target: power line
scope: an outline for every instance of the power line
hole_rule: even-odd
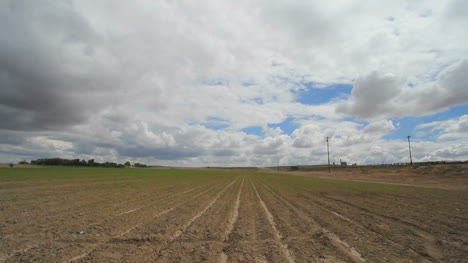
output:
[[[410,165],[412,166],[413,165],[412,160],[411,148],[410,141],[410,136],[407,136],[408,142],[409,151],[410,161]]]
[[[328,169],[329,173],[331,172],[330,167],[330,163],[329,148],[329,138],[327,135],[326,140],[327,144],[327,148],[328,164]]]

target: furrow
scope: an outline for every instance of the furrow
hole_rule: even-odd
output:
[[[131,196],[131,199],[127,198],[119,203],[115,202],[125,198],[116,199],[116,195],[106,196],[101,197],[89,194],[93,196],[92,200],[106,200],[106,202],[97,202],[91,203],[87,202],[84,204],[74,207],[74,203],[68,205],[67,209],[56,212],[50,211],[46,215],[30,214],[28,209],[18,215],[17,213],[9,211],[9,215],[17,215],[12,219],[4,219],[10,221],[14,220],[15,224],[10,224],[11,228],[3,229],[3,234],[28,237],[26,240],[16,239],[12,239],[9,244],[13,248],[24,247],[36,247],[46,242],[52,242],[56,240],[66,238],[68,231],[82,230],[88,232],[89,229],[107,220],[96,221],[96,219],[116,217],[112,214],[117,208],[121,209],[129,206],[137,202],[145,202],[148,200],[153,200],[160,196],[164,199],[173,192],[173,185],[165,187],[158,187],[156,196],[152,193],[141,195],[136,195],[136,193],[142,193],[137,191],[123,194],[123,196]],[[11,252],[6,250],[9,256],[4,256],[7,258],[16,253]],[[32,225],[36,226],[34,228],[28,227],[20,227],[23,225]],[[33,243],[32,240],[39,240],[42,242]],[[91,204],[100,204],[97,208]],[[65,195],[62,197],[67,199],[70,197]],[[106,208],[101,206],[106,204]]]
[[[242,180],[241,186],[240,186],[234,206],[232,213],[229,218],[228,225],[226,230],[222,239],[225,242],[227,242],[229,238],[230,233],[232,232],[235,222],[236,223],[239,213],[240,199],[244,182],[245,176],[244,176]],[[222,251],[220,255],[219,263],[227,263],[229,256]]]
[[[279,243],[286,258],[288,262],[292,263],[294,262],[294,258],[289,250],[287,245],[282,242],[282,238],[283,238],[281,234],[278,230],[274,221],[273,215],[270,212],[260,196],[256,188],[251,179],[250,180],[251,184],[258,199],[260,203],[263,208],[267,218],[273,230],[277,240]]]
[[[161,201],[162,200],[158,200],[154,202],[152,202],[143,206],[138,207],[127,211],[122,212],[116,215],[118,216],[127,214],[132,213],[147,207],[155,204],[156,203]],[[179,193],[174,194],[172,197],[185,194],[191,192],[195,191],[203,187],[204,186],[200,186],[198,187],[192,188]]]
[[[99,247],[107,243],[114,238],[117,238],[135,229],[142,224],[141,222],[124,231],[114,234],[110,233],[118,229],[112,227],[130,220],[139,219],[141,216],[146,214],[150,218],[144,219],[143,223],[156,218],[173,210],[175,207],[170,207],[162,211],[158,211],[155,215],[151,215],[151,210],[140,213],[138,217],[131,214],[131,213],[104,219],[100,224],[94,224],[85,229],[86,239],[71,236],[71,235],[60,237],[50,241],[40,243],[28,248],[28,250],[34,250],[33,253],[37,253],[37,251],[49,251],[49,253],[42,255],[50,261],[50,257],[54,254],[54,248],[62,252],[54,257],[59,257],[69,250],[76,251],[77,249],[70,245],[77,242],[82,242],[89,243],[87,240],[91,241],[91,247],[84,252],[63,262],[75,261],[86,256]],[[159,199],[159,205],[170,205],[170,206],[180,200],[183,200],[184,195],[177,193],[176,194],[167,196],[163,199]],[[7,259],[18,260],[27,256],[24,251],[20,253],[10,254]],[[201,195],[213,188],[211,187],[199,194]],[[104,233],[104,237],[102,237],[102,233]],[[97,239],[89,239],[93,237]],[[69,255],[74,253],[68,253]],[[175,199],[174,197],[179,197]]]
[[[221,195],[239,179],[239,177],[235,179],[220,191],[205,207],[194,216],[187,221],[182,227],[178,229],[171,235],[170,236],[165,244],[165,246],[158,249],[148,257],[149,258],[143,262],[150,262],[157,261],[158,257],[161,255],[159,252],[164,249],[166,248],[175,240],[195,221],[204,214],[205,214],[208,209],[214,205]]]
[[[364,258],[354,247],[350,245],[335,234],[329,230],[319,224],[314,220],[307,215],[301,210],[275,191],[271,188],[264,184],[261,185],[270,192],[274,196],[280,201],[289,207],[299,216],[304,220],[309,222],[316,226],[319,229],[320,233],[324,234],[338,250],[342,252],[350,258],[353,262],[362,263],[367,262]]]
[[[415,233],[424,240],[424,245],[427,249],[428,253],[412,246],[408,244],[404,245],[392,238],[387,235],[381,233],[376,230],[369,228],[368,229],[373,232],[389,240],[393,243],[399,246],[404,246],[410,249],[414,252],[426,258],[431,259],[441,259],[442,253],[436,244],[437,244],[437,238],[420,227],[414,224],[404,221],[400,219],[384,215],[379,214],[372,212],[367,209],[345,201],[323,195],[321,197],[325,197],[334,201],[340,203],[347,205],[378,218],[382,222],[389,221],[393,221],[393,223],[400,224],[409,229]]]
[[[232,213],[229,219],[227,228],[222,239],[224,241],[228,241],[230,233],[232,232],[235,223],[236,223],[239,213],[240,199],[244,182],[245,176],[244,176],[236,199]]]
[[[66,261],[64,262],[72,262],[83,258],[89,255],[99,247],[111,242],[113,240],[124,236],[133,231],[137,229],[146,223],[162,216],[172,211],[176,208],[184,204],[190,200],[188,199],[185,201],[181,202],[178,204],[158,213],[149,219],[139,223],[131,227],[115,236],[109,238],[105,241],[99,244],[98,244],[89,250],[84,253],[80,254],[80,255]],[[192,198],[195,198],[204,194],[208,192],[213,188],[211,187],[206,190],[198,194],[193,196]]]

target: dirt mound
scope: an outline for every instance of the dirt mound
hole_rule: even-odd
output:
[[[412,166],[365,166],[331,169],[331,172],[325,171],[304,171],[286,172],[286,173],[305,176],[315,176],[319,177],[350,180],[376,182],[415,186],[435,188],[468,190],[468,164],[443,164],[445,165]]]

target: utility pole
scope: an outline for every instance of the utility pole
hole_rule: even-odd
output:
[[[330,164],[329,149],[329,138],[327,135],[326,140],[327,144],[327,148],[328,164],[328,169],[329,173],[331,172],[330,168]]]
[[[277,161],[277,172],[279,172],[279,170],[280,158],[278,158]]]
[[[410,163],[411,167],[413,165],[412,160],[411,150],[410,141],[410,136],[407,136],[409,149]]]

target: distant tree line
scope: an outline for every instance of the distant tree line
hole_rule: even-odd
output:
[[[107,162],[103,163],[95,162],[94,159],[87,160],[73,159],[51,158],[32,160],[30,164],[37,165],[49,165],[72,166],[94,167],[115,168],[124,168],[132,166],[128,160],[125,164],[121,164],[112,162]],[[147,165],[138,163],[134,163],[133,167],[148,167]],[[22,161],[23,164],[26,161]]]

